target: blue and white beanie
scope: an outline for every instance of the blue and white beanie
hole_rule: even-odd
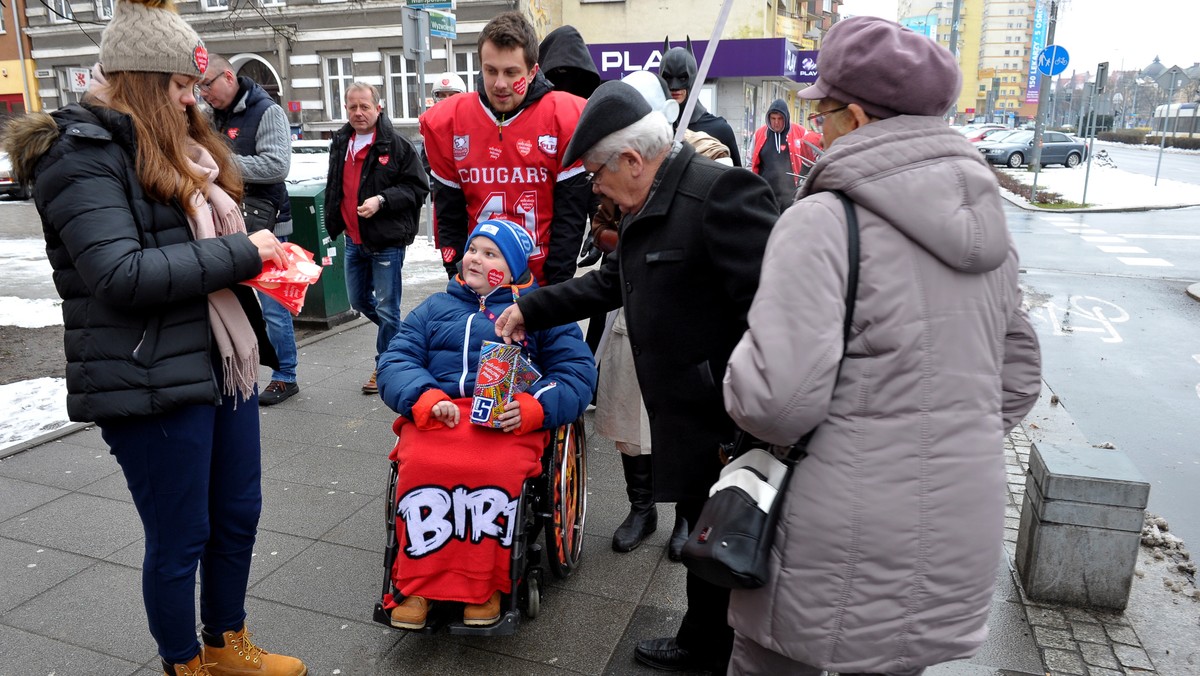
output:
[[[478,224],[470,234],[468,242],[479,236],[485,237],[493,241],[499,249],[508,266],[514,282],[520,280],[525,274],[528,269],[528,257],[533,251],[533,241],[529,234],[520,226],[510,221],[499,219],[489,219]]]

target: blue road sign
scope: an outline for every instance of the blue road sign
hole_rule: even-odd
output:
[[[1048,76],[1054,76],[1064,72],[1069,62],[1069,53],[1065,48],[1055,45],[1048,45],[1039,54],[1037,58],[1038,70],[1041,74]]]

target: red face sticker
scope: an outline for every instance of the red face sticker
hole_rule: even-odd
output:
[[[496,269],[488,270],[487,279],[490,285],[494,287],[500,285],[504,278],[504,273],[500,270]]]
[[[443,247],[441,250],[441,254],[444,262],[449,263],[454,261],[456,250],[452,247]]]
[[[209,56],[206,49],[203,45],[199,45],[194,49],[193,56],[195,64],[200,72],[202,73],[207,70],[209,62]]]
[[[389,155],[384,154],[379,156],[378,160],[381,165],[385,166],[389,163],[390,159]]]
[[[512,88],[515,93],[519,95],[524,95],[528,86],[528,82],[526,78],[522,77],[512,83]]]
[[[490,359],[483,362],[480,366],[477,384],[483,386],[490,386],[499,383],[509,371],[510,365],[508,362],[497,359]]]

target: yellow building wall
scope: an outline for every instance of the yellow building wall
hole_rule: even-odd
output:
[[[979,72],[983,15],[985,0],[964,0],[962,4],[959,32],[960,42],[958,56],[960,66],[963,76],[963,84],[956,108],[958,113],[964,113],[968,108],[976,108],[980,82],[983,82]]]
[[[22,62],[19,60],[0,60],[0,94],[20,94],[24,92],[24,88],[21,75]],[[32,65],[27,71],[31,83],[36,83],[36,79],[32,79],[33,73]]]
[[[625,2],[599,3],[581,3],[576,0],[564,0],[562,4],[562,23],[575,26],[588,43],[613,42],[644,42],[661,41],[668,36],[672,42],[682,41],[689,35],[694,42],[710,39],[722,2],[665,3],[660,0],[629,0]],[[722,39],[737,39],[775,37],[776,13],[762,0],[735,0],[722,34]]]

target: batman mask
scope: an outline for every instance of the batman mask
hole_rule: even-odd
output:
[[[660,65],[660,74],[666,82],[670,90],[691,90],[698,71],[697,61],[689,50],[681,47],[676,47],[665,50]]]

